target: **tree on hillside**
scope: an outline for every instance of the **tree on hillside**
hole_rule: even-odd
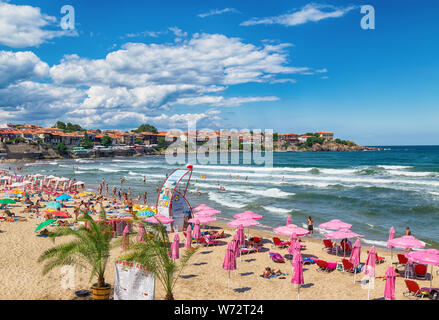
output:
[[[324,140],[325,139],[314,136],[311,136],[313,137],[308,137],[306,143],[305,141],[305,146],[307,147],[311,147],[315,144],[323,144]]]
[[[131,131],[134,132],[139,133],[144,132],[149,132],[158,133],[158,132],[157,128],[152,125],[148,124],[143,124],[139,126],[138,129],[134,130]]]
[[[51,128],[56,128],[64,130],[66,129],[66,125],[65,123],[61,121],[57,121],[55,125]]]
[[[61,129],[65,132],[63,133],[68,133],[80,131],[84,131],[84,130],[81,126],[77,124],[67,123],[67,124],[61,121],[57,121],[55,125],[52,127],[55,128]]]
[[[273,141],[278,141],[278,133],[274,133],[273,136]]]
[[[108,147],[112,145],[112,143],[113,139],[110,137],[106,135],[104,137],[103,135],[102,141],[102,145],[106,147]]]
[[[80,145],[82,147],[86,149],[90,149],[93,148],[94,144],[93,143],[89,138],[87,132],[84,132],[84,137]]]
[[[59,153],[63,154],[67,153],[68,149],[64,142],[62,140],[62,142],[58,144],[55,148]]]

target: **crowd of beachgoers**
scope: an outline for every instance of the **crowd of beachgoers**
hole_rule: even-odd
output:
[[[413,245],[400,245],[396,240],[417,240],[406,231],[397,238],[394,231],[388,240],[396,245],[388,245],[392,250],[362,246],[359,235],[350,230],[351,225],[335,220],[319,226],[328,228],[327,239],[323,240],[313,239],[313,222],[310,216],[307,230],[294,224],[294,217],[288,217],[285,225],[274,229],[272,233],[253,228],[263,216],[250,211],[235,215],[236,220],[226,223],[221,223],[213,217],[221,217],[221,212],[202,203],[193,208],[193,217],[181,232],[169,232],[171,241],[178,233],[183,241],[177,243],[177,249],[184,250],[191,246],[201,246],[175,286],[175,299],[297,299],[300,287],[300,299],[411,299],[412,295],[428,297],[439,284],[433,268],[436,264],[417,260],[409,254],[428,251],[433,255],[434,249],[420,250],[426,245],[415,241]],[[58,228],[79,228],[84,225],[80,218],[85,212],[97,220],[102,209],[107,212],[107,219],[114,222],[123,221],[129,228],[130,233],[136,233],[134,226],[130,225],[132,217],[159,218],[153,204],[148,204],[147,193],[133,195],[129,186],[125,191],[115,186],[109,186],[103,178],[96,190],[88,190],[84,182],[73,179],[38,174],[21,176],[19,167],[16,172],[0,171],[0,248],[3,253],[0,262],[3,273],[1,299],[76,299],[75,291],[90,287],[88,275],[80,273],[76,275],[74,288],[66,289],[60,285],[62,274],[53,271],[46,276],[42,275],[42,265],[37,262],[39,255],[53,245],[47,235]],[[124,250],[123,246],[112,249],[111,258],[116,259]],[[110,284],[114,280],[114,269],[109,267],[106,278]],[[161,299],[165,293],[156,285],[156,298]],[[198,233],[187,234],[198,229]],[[119,232],[115,235],[125,236]]]

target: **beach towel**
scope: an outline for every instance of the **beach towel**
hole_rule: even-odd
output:
[[[304,264],[314,264],[315,262],[316,261],[312,258],[306,257],[302,259]]]
[[[259,276],[266,279],[278,278],[279,277],[284,277],[288,275],[288,273],[284,273],[280,274],[274,274],[269,277],[265,277],[263,274]]]
[[[273,262],[281,263],[285,262],[285,261],[282,255],[278,253],[274,252],[269,252],[269,254],[270,258],[274,261]]]

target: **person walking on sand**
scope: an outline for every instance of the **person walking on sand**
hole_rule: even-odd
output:
[[[307,224],[308,226],[308,230],[310,233],[312,237],[313,235],[313,221],[311,215],[310,217],[309,215]]]
[[[409,227],[407,225],[405,235],[408,236],[406,235],[411,235],[411,231]]]
[[[147,192],[144,192],[143,195],[143,204],[146,205],[147,199]]]

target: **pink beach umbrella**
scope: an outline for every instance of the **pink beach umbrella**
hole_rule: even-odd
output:
[[[247,227],[249,228],[251,226],[259,225],[259,222],[253,219],[237,219],[227,223],[228,226],[236,227],[240,227],[238,226],[242,225],[242,227]],[[249,234],[249,230],[248,228],[248,232]]]
[[[255,220],[251,219],[237,219],[227,223],[227,225],[234,227],[237,227],[241,225],[244,227],[247,227],[256,225],[260,224]]]
[[[205,204],[201,204],[196,207],[192,209],[195,211],[198,211],[208,209],[214,209],[210,207]]]
[[[146,242],[145,237],[144,239],[146,232],[146,231],[143,225],[141,224],[139,224],[138,227],[138,233],[136,239],[136,241],[141,242]]]
[[[293,260],[292,261],[293,269],[294,267],[291,283],[292,283],[297,285],[298,291],[297,299],[300,300],[300,288],[303,283],[304,285],[303,268],[303,260],[300,252],[297,252],[294,256]]]
[[[241,213],[239,213],[234,215],[234,218],[239,219],[251,219],[258,220],[263,218],[263,215],[258,214],[253,212],[254,211],[245,211]]]
[[[395,238],[387,241],[387,245],[389,246],[398,247],[406,249],[411,248],[423,248],[425,247],[425,243],[417,239],[413,236],[410,236],[406,235],[399,238]]]
[[[123,235],[121,249],[127,249],[129,245],[129,227],[130,226],[126,225],[123,231]]]
[[[386,271],[385,275],[386,277],[385,287],[384,292],[384,296],[385,300],[395,300],[395,284],[396,274],[394,269],[391,265]]]
[[[158,224],[160,222],[163,224],[168,224],[173,222],[174,220],[174,219],[167,217],[163,215],[159,214],[160,215],[156,215],[145,219],[143,220],[150,223]]]
[[[238,240],[240,245],[244,245],[245,241],[244,233],[244,229],[243,225],[239,225],[237,231],[238,236]]]
[[[200,217],[193,218],[188,220],[189,223],[195,223],[197,220],[199,223],[200,224],[205,224],[216,221],[216,218],[209,216],[198,216]]]
[[[239,251],[240,261],[242,261],[241,251],[240,249],[245,243],[244,229],[242,225],[239,225],[235,234],[234,238],[234,240],[236,236],[236,240],[238,243]]]
[[[240,250],[239,237],[238,233],[235,233],[233,239],[234,247],[235,257],[241,256],[240,255]]]
[[[179,236],[177,232],[174,237],[174,239],[171,245],[171,258],[174,259],[178,259],[179,257]]]
[[[290,215],[289,217],[288,215],[286,225],[288,225],[292,224],[292,220]]]
[[[197,239],[197,242],[198,240],[201,236],[200,226],[200,222],[197,218],[194,223],[193,234],[192,233],[193,238]]]
[[[328,233],[325,234],[325,237],[329,239],[348,239],[356,237],[363,237],[363,235],[358,234],[354,232],[347,228],[342,228],[338,230]],[[344,258],[345,256],[345,248],[344,251]]]
[[[209,216],[221,213],[221,211],[213,209],[202,209],[195,213],[195,217],[196,216],[206,215]]]
[[[224,270],[228,270],[228,291],[229,293],[230,285],[230,271],[232,270],[236,270],[236,256],[234,250],[234,244],[232,240],[231,242],[229,242],[227,247],[223,263],[223,266],[222,266]]]
[[[370,289],[371,283],[370,279],[375,277],[375,266],[377,258],[377,255],[376,250],[374,246],[372,246],[369,251],[364,270],[364,273],[369,276],[368,295],[368,301],[370,298]]]
[[[290,239],[290,245],[288,249],[289,254],[293,255],[294,257],[295,253],[295,244],[298,238],[296,233],[292,233]],[[300,253],[300,248],[299,251]]]
[[[309,231],[303,228],[297,226],[293,224],[288,224],[290,225],[278,227],[273,229],[274,232],[279,234],[282,235],[292,237],[290,236],[294,233],[296,233],[297,236],[303,236],[309,233]]]
[[[192,236],[192,230],[190,225],[188,225],[186,233],[186,237],[185,248],[191,248]]]
[[[337,219],[334,219],[327,222],[323,223],[318,226],[320,228],[333,230],[337,230],[343,228],[348,229],[352,227],[352,225]]]
[[[360,264],[361,248],[361,243],[359,239],[357,239],[354,244],[353,248],[351,252],[350,259],[349,259],[352,264],[353,264],[355,268],[354,277],[354,283],[356,283],[356,275],[357,269]]]
[[[393,240],[395,235],[395,230],[393,226],[389,229],[389,234],[388,241]],[[394,246],[387,244],[387,247],[391,249],[391,260],[393,260],[393,250]]]
[[[432,284],[433,266],[439,266],[439,250],[435,249],[426,249],[428,250],[412,251],[405,254],[405,255],[408,259],[410,263],[414,263],[414,262],[422,264],[427,264],[431,266],[430,285],[430,289],[432,288]]]

